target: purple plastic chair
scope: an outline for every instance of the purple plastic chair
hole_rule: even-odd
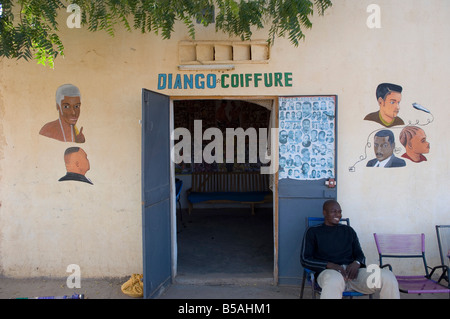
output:
[[[442,269],[443,272],[448,272],[448,266],[444,265],[440,265],[433,268],[428,266],[425,256],[425,234],[380,234],[374,233],[375,242],[378,250],[380,267],[384,267],[383,262],[383,258],[417,258],[422,259],[424,267],[425,275],[419,276],[415,275],[407,276],[396,276],[399,286],[400,292],[410,294],[423,294],[448,293],[450,299],[450,284],[445,285],[437,281],[431,279],[434,273],[438,269]],[[392,271],[391,265],[388,265],[389,269]]]
[[[450,267],[450,225],[435,225],[437,237],[439,250],[440,254],[441,264]],[[444,271],[441,276],[440,279],[445,279],[443,280],[449,281],[449,275],[448,271]]]

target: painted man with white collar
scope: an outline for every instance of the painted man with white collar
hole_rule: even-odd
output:
[[[402,159],[396,157],[393,153],[395,147],[395,143],[394,134],[389,130],[380,130],[375,134],[374,139],[374,150],[376,158],[369,161],[366,166],[369,167],[382,167],[386,168],[397,167],[401,167],[406,166],[406,162]]]

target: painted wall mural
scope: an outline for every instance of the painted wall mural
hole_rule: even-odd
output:
[[[83,126],[79,131],[76,126],[81,110],[81,94],[79,89],[75,86],[71,84],[65,84],[58,87],[56,94],[56,108],[58,112],[58,119],[47,123],[41,129],[39,133],[44,136],[55,139],[59,141],[66,142],[85,143],[85,137],[83,133]]]
[[[77,181],[93,184],[91,180],[85,176],[86,172],[90,170],[90,164],[86,152],[82,148],[78,147],[70,147],[66,149],[64,155],[64,159],[66,170],[66,175],[60,178],[59,181]]]
[[[373,143],[374,147],[375,158],[367,162],[367,167],[402,167],[406,165],[406,162],[402,159],[397,158],[393,153],[395,148],[395,138],[393,132],[390,130],[381,130],[376,133],[375,134]]]
[[[417,126],[406,126],[401,132],[399,138],[401,143],[405,148],[405,152],[401,157],[406,158],[416,163],[419,163],[423,161],[427,161],[427,158],[423,154],[429,153],[430,148],[430,144],[427,140],[427,138],[424,130]]]
[[[300,96],[298,97],[285,97],[279,98],[279,179],[289,178],[299,180],[314,180],[335,177],[335,135],[336,129],[335,124],[336,100],[336,96]]]
[[[72,84],[65,84],[58,87],[56,91],[56,107],[58,114],[58,119],[47,123],[40,129],[39,134],[46,137],[62,142],[81,143],[85,143],[86,139],[83,133],[83,126],[78,130],[76,125],[80,116],[81,106],[81,94],[79,88]],[[64,153],[64,162],[66,169],[66,174],[57,181],[73,181],[84,182],[93,185],[92,181],[84,175],[90,168],[90,163],[86,153],[81,147],[68,147]]]
[[[387,83],[383,83],[379,84],[376,90],[376,96],[379,107],[378,111],[368,114],[363,120],[373,121],[382,125],[386,127],[390,127],[398,125],[404,125],[404,121],[398,116],[402,94],[402,87],[398,85]]]
[[[369,134],[363,155],[360,155],[359,160],[349,168],[349,171],[354,172],[357,164],[367,159],[372,148],[375,157],[368,160],[365,167],[376,167],[391,168],[404,167],[411,163],[420,163],[428,160],[424,155],[430,152],[430,144],[427,140],[427,136],[423,127],[432,123],[434,118],[430,110],[423,106],[417,103],[412,104],[413,110],[428,113],[429,117],[424,124],[417,120],[413,121],[409,120],[407,125],[399,115],[403,89],[400,85],[389,83],[380,83],[376,89],[376,97],[379,108],[379,110],[365,116],[364,120],[376,122],[383,127],[374,131]],[[396,139],[400,142],[396,144]]]

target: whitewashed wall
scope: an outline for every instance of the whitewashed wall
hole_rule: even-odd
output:
[[[120,276],[142,272],[141,203],[141,141],[139,120],[141,116],[141,88],[157,90],[157,74],[162,73],[177,73],[178,58],[177,53],[178,40],[188,40],[186,29],[179,25],[171,40],[162,40],[156,36],[118,31],[114,39],[102,32],[90,33],[85,29],[62,29],[67,56],[57,58],[54,70],[28,62],[2,59],[0,64],[0,268],[2,274],[16,277],[39,276],[66,276],[66,266],[77,263],[85,277]],[[204,90],[163,90],[164,94],[193,96],[200,95],[228,96],[338,94],[338,197],[344,212],[358,232],[369,262],[378,262],[372,232],[426,233],[427,249],[431,264],[438,263],[437,246],[434,224],[450,224],[448,186],[449,179],[447,125],[450,112],[448,106],[450,40],[447,33],[450,26],[450,2],[446,0],[379,0],[381,28],[369,28],[367,8],[373,1],[337,0],[323,17],[315,16],[312,29],[306,32],[306,39],[296,48],[285,39],[277,39],[271,51],[271,61],[265,65],[237,65],[233,73],[293,72],[293,86],[280,88],[244,88]],[[376,110],[375,87],[382,82],[394,82],[404,87],[400,116],[405,120],[426,120],[425,114],[412,110],[411,103],[418,102],[432,110],[434,121],[425,128],[431,147],[427,163],[409,164],[406,168],[377,170],[364,167],[366,162],[358,163],[353,173],[348,170],[363,154],[368,135],[379,127],[362,119],[365,115]],[[57,118],[54,99],[55,89],[64,82],[78,85],[82,94],[82,110],[77,126],[82,127],[87,141],[81,146],[87,153],[92,169],[86,174],[95,185],[56,182],[65,172],[63,153],[69,145],[42,137],[38,133],[42,125]],[[212,26],[197,33],[197,40],[224,40],[226,36],[216,33]],[[255,32],[255,39],[266,39],[267,33],[263,30]],[[368,149],[368,160],[374,152]]]

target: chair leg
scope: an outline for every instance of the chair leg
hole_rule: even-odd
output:
[[[182,213],[181,204],[179,200],[177,203],[179,207],[180,215],[180,221],[182,221]]]
[[[316,292],[315,285],[316,287],[315,277],[316,276],[312,275],[311,280],[311,287],[312,295],[312,299],[316,299]]]
[[[304,288],[305,286],[306,277],[306,273],[304,271],[303,276],[302,283],[300,293],[300,299],[303,299]]]
[[[447,273],[447,269],[444,269],[443,272],[440,277],[437,281],[438,282],[439,282],[444,279],[444,281],[445,279],[448,283],[449,279],[446,273]]]

